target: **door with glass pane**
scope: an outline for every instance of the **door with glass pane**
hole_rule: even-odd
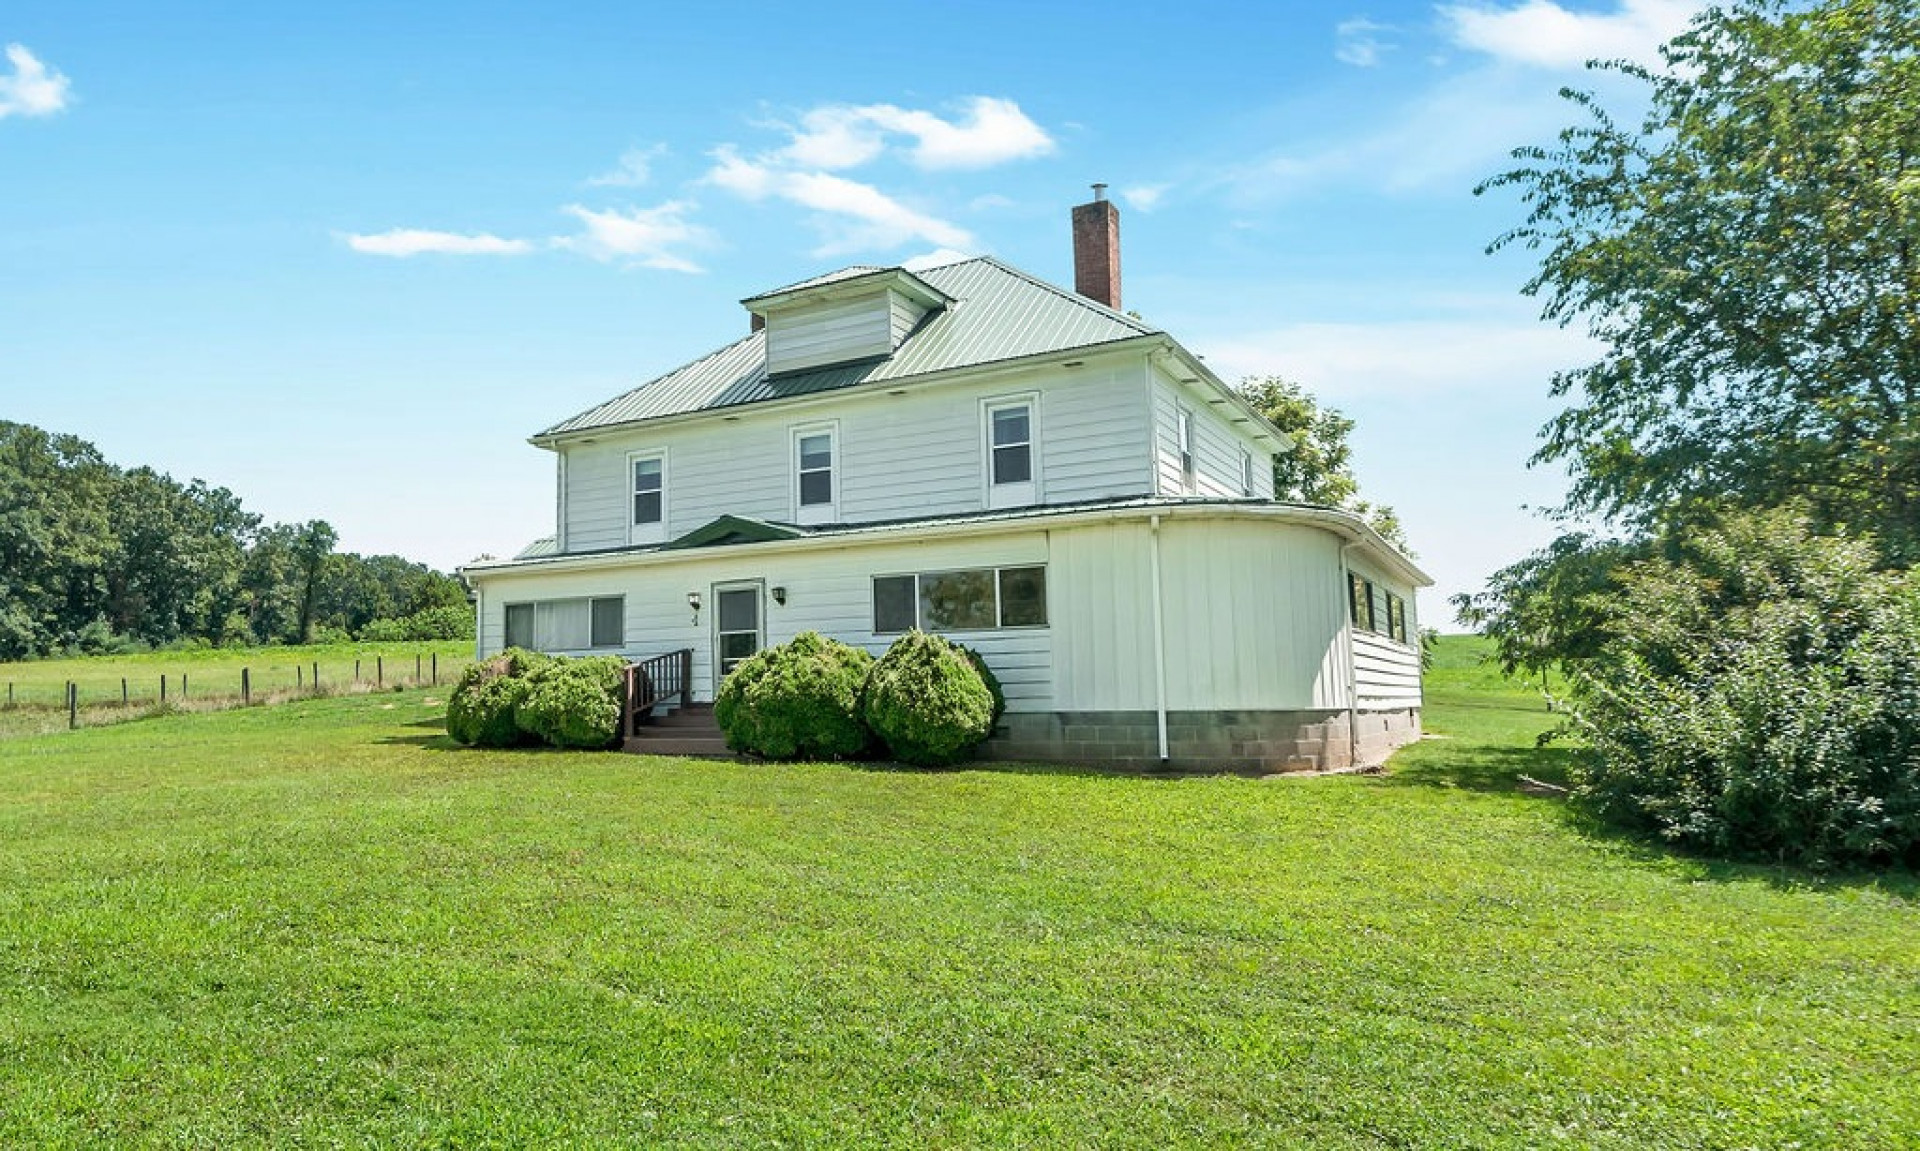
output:
[[[713,585],[716,683],[742,661],[759,651],[764,641],[762,599],[762,584],[756,581]]]

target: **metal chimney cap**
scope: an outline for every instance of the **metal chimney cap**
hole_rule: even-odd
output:
[[[1095,202],[1104,201],[1106,198],[1106,190],[1108,186],[1106,183],[1098,182],[1092,184],[1092,188]]]

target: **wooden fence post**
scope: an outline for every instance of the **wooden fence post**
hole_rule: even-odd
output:
[[[312,662],[312,688],[317,692],[320,686],[320,678],[318,664],[317,660]]]
[[[181,676],[180,691],[181,700],[185,701],[188,697],[188,678],[187,673],[183,671]]]
[[[384,687],[384,666],[383,655],[376,655],[376,686],[380,687]]]
[[[67,687],[67,700],[69,715],[69,724],[70,730],[77,728],[77,684],[68,680]]]
[[[167,676],[164,672],[160,678],[160,701],[163,705],[167,699]]]
[[[296,690],[300,689],[304,687],[304,666],[296,663]]]
[[[243,667],[241,673],[241,690],[243,705],[250,705],[250,669]]]
[[[422,677],[422,658],[420,654],[416,652],[416,670],[414,680],[417,686]]]
[[[354,683],[359,684],[361,677],[361,661],[356,658],[354,666]]]
[[[11,708],[14,706],[14,685],[10,680],[8,683],[8,707]]]
[[[122,677],[122,699],[123,707],[129,703],[129,696],[128,681],[126,677]]]
[[[432,654],[431,670],[432,672],[432,684],[437,687],[438,683],[437,656],[437,652]]]

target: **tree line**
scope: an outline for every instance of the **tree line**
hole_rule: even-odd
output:
[[[1491,636],[1508,671],[1564,674],[1575,734],[1584,740],[1576,789],[1604,815],[1692,849],[1816,862],[1920,862],[1920,440],[1920,9],[1912,0],[1748,0],[1705,9],[1651,67],[1619,61],[1589,65],[1638,83],[1642,112],[1618,118],[1594,92],[1566,91],[1581,116],[1553,145],[1516,150],[1518,166],[1481,186],[1519,192],[1526,219],[1494,244],[1539,251],[1539,269],[1523,290],[1541,301],[1545,320],[1583,327],[1605,350],[1550,385],[1567,406],[1544,429],[1535,462],[1563,464],[1572,479],[1559,540],[1493,575],[1485,591],[1455,598],[1461,617]]]
[[[0,420],[0,660],[195,643],[214,645],[292,643],[353,638],[421,639],[471,636],[472,616],[460,581],[401,556],[338,553],[336,531],[324,521],[268,525],[229,490],[196,479],[185,483],[147,467],[122,468],[81,438]]]

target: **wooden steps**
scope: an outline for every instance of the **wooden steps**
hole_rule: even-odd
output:
[[[727,747],[709,704],[694,704],[652,717],[650,721],[637,726],[635,734],[624,742],[623,749],[631,753],[649,755],[731,758],[734,754]]]

